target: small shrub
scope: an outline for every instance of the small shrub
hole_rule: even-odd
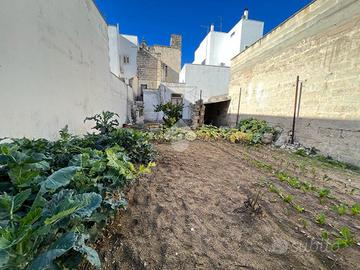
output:
[[[182,118],[183,104],[175,104],[171,102],[166,102],[168,103],[158,105],[156,106],[154,111],[157,112],[163,112],[164,116],[163,115],[163,120],[165,124],[166,128],[167,126],[168,128],[173,126]]]

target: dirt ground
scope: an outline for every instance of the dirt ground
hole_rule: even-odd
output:
[[[328,230],[331,242],[335,240],[334,233],[343,226],[349,227],[357,242],[360,242],[360,217],[347,214],[341,216],[331,209],[331,205],[343,203],[351,205],[360,201],[360,174],[350,171],[331,167],[313,159],[300,157],[282,150],[264,146],[252,147],[221,142],[206,142],[196,141],[188,144],[182,151],[170,144],[157,145],[159,155],[156,168],[152,175],[141,178],[128,193],[129,206],[127,210],[121,211],[107,229],[102,239],[97,245],[103,264],[103,269],[348,269],[355,270],[360,269],[360,249],[359,244],[333,252],[321,237],[321,233]],[[319,188],[330,188],[333,198],[325,199],[321,205],[316,192],[306,192],[291,187],[285,182],[280,182],[273,172],[283,170],[290,175],[298,177],[302,181],[307,181]],[[293,196],[293,205],[300,205],[306,210],[302,213],[297,212],[292,205],[285,202],[275,193],[269,192],[268,183],[273,183],[284,192]],[[259,201],[262,210],[254,213],[243,206],[248,197],[254,197],[259,191],[263,192]],[[315,221],[318,213],[326,213],[326,225],[321,226]]]

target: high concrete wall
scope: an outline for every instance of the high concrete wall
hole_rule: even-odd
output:
[[[300,104],[299,116],[297,120],[296,139],[307,146],[313,146],[326,154],[343,161],[360,164],[360,0],[317,0],[295,15],[262,39],[233,59],[231,71],[230,93],[232,100],[230,108],[230,122],[235,123],[238,109],[239,89],[242,89],[240,108],[240,114],[241,118],[252,116],[265,119],[275,124],[282,125],[288,132],[291,128],[292,118],[294,109],[295,89],[296,76],[299,75],[303,85]]]
[[[126,117],[126,86],[110,73],[107,26],[101,15],[91,0],[1,0],[0,5],[0,100],[0,136],[20,137],[22,136],[56,138],[59,129],[68,124],[71,131],[77,134],[86,133],[93,124],[88,122],[85,126],[83,122],[85,117],[106,110],[120,113],[122,123]]]

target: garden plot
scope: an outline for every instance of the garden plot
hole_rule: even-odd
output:
[[[161,144],[156,146],[160,156],[153,174],[140,179],[128,193],[129,206],[127,211],[120,211],[115,219],[108,227],[102,239],[97,245],[104,269],[360,269],[360,216],[359,212],[360,194],[360,173],[336,167],[312,158],[303,157],[267,146],[248,146],[240,144],[232,144],[224,141],[206,142],[197,140],[185,144],[180,152],[171,144]]]

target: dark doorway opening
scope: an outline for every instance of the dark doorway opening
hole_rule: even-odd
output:
[[[227,101],[212,103],[205,104],[205,110],[204,123],[207,125],[213,125],[218,127],[227,125],[227,118],[228,110],[230,105],[230,101],[229,100]]]

